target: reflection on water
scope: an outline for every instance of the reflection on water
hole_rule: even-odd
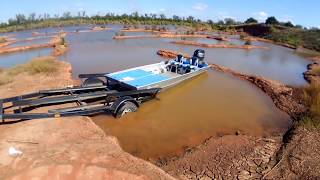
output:
[[[289,118],[286,114],[281,112],[274,106],[272,102],[264,93],[245,81],[239,80],[214,71],[208,73],[195,78],[160,94],[156,100],[149,101],[141,106],[137,112],[120,119],[115,119],[108,116],[98,116],[93,118],[96,123],[106,132],[115,136],[119,139],[121,146],[127,151],[138,156],[146,159],[151,158],[155,158],[166,155],[173,155],[182,151],[186,146],[191,147],[199,144],[209,137],[221,134],[233,134],[238,130],[246,134],[257,135],[268,135],[275,133],[283,132],[289,124]]]
[[[113,40],[112,38],[119,29],[117,26],[114,30],[86,34],[84,33],[68,36],[68,39],[71,43],[71,50],[65,57],[69,62],[73,64],[74,75],[85,72],[108,72],[135,66],[157,62],[163,60],[154,54],[160,49],[168,49],[180,51],[192,54],[194,50],[200,47],[192,46],[177,45],[169,42],[180,38],[167,38],[161,39],[155,38],[120,40]],[[270,47],[270,50],[255,49],[250,51],[239,49],[224,49],[204,48],[206,51],[206,60],[210,63],[214,63],[226,66],[238,71],[250,74],[260,75],[272,79],[280,81],[287,84],[299,86],[307,84],[301,75],[306,69],[308,61],[302,57],[298,56],[290,49],[267,43],[254,42],[255,45],[258,45]],[[196,41],[204,43],[220,43],[212,39],[198,39],[197,37]],[[233,39],[228,43],[242,45],[244,42],[237,39]],[[149,33],[138,33],[141,34],[151,34]]]
[[[51,38],[50,37],[46,38],[48,37],[40,37],[33,40],[29,41],[23,41],[14,43],[9,45],[9,47],[25,46],[35,45],[36,43],[36,45],[41,44],[49,43],[49,42]]]
[[[8,68],[16,65],[25,63],[30,60],[36,57],[49,55],[52,53],[52,49],[48,48],[43,48],[41,49],[25,51],[23,53],[19,52],[4,54],[0,54],[0,67]]]
[[[184,52],[192,54],[193,50],[200,47],[171,44],[170,41],[179,40],[179,38],[168,38],[160,39],[156,38],[120,40],[113,40],[112,37],[121,29],[121,25],[109,25],[113,28],[112,30],[74,34],[68,34],[67,39],[71,46],[71,50],[61,58],[67,60],[72,63],[75,77],[80,73],[91,72],[108,72],[114,70],[119,70],[124,68],[156,62],[162,59],[155,55],[157,50],[162,49],[170,49]],[[253,42],[254,45],[257,45],[270,47],[270,50],[255,49],[253,50],[209,48],[204,48],[206,51],[206,58],[208,62],[223,65],[238,71],[250,74],[260,75],[272,79],[291,85],[299,86],[307,84],[303,78],[302,73],[306,70],[307,60],[295,54],[293,50],[283,47],[267,43],[259,42]],[[40,33],[47,33],[58,32],[62,30],[69,32],[74,32],[77,30],[82,30],[89,29],[89,26],[72,26],[61,28],[49,28],[2,34],[1,35],[13,34],[18,38],[25,38],[32,37],[32,32],[36,31]],[[220,42],[213,39],[187,38],[187,40],[194,40],[201,43],[215,44]],[[243,46],[244,42],[238,39],[231,38],[229,43]],[[17,64],[22,62],[19,56],[14,56],[11,60],[12,64]],[[143,32],[125,32],[126,35],[136,35],[153,34]],[[7,59],[6,56],[0,56],[0,66],[8,67],[8,62],[4,65],[2,61]],[[21,55],[28,52],[20,52]],[[44,40],[37,41],[43,42]],[[37,50],[40,52],[43,50]]]

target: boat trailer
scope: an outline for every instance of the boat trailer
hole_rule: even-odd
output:
[[[0,99],[0,121],[5,122],[5,120],[27,120],[45,118],[61,117],[85,115],[92,115],[107,112],[111,112],[116,117],[120,117],[128,112],[136,111],[141,103],[154,98],[160,90],[160,88],[145,89],[139,90],[123,87],[119,82],[115,82],[108,78],[105,73],[101,74],[83,74],[79,75],[80,79],[84,80],[82,85],[62,89],[42,90],[38,92],[8,98]],[[73,107],[68,107],[56,109],[51,109],[43,113],[29,113],[27,112],[41,107],[45,107],[55,105],[67,104],[73,103]]]

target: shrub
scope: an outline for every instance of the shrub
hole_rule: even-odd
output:
[[[252,44],[251,40],[247,40],[245,43],[245,45],[252,45]]]
[[[308,115],[303,118],[302,123],[308,127],[313,127],[320,128],[320,88],[319,84],[311,84],[311,85],[305,88],[304,91],[304,96],[306,103],[309,108],[309,110]]]
[[[59,63],[55,58],[51,57],[41,57],[32,60],[26,64],[18,65],[9,69],[3,70],[5,69],[0,69],[0,85],[3,85],[12,82],[13,78],[17,75],[23,73],[27,73],[32,75],[41,73],[49,75],[57,72],[59,68]]]
[[[30,62],[27,65],[26,63],[27,72],[31,74],[36,74],[40,73],[51,74],[57,72],[58,70],[59,65],[57,61],[53,58],[46,58],[48,59],[38,58],[40,59],[35,59]]]
[[[64,37],[60,37],[60,45],[65,45],[66,42]]]

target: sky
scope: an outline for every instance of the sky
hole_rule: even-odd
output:
[[[1,4],[0,11],[0,22],[7,22],[8,19],[15,16],[15,14],[22,13],[27,15],[34,12],[38,14],[48,13],[51,15],[58,14],[62,15],[64,12],[69,11],[73,14],[76,15],[78,11],[85,11],[89,15],[94,15],[98,14],[103,15],[108,12],[112,12],[117,14],[121,14],[125,13],[129,14],[135,11],[139,12],[139,14],[151,13],[164,14],[169,17],[173,15],[185,16],[185,17],[190,15],[202,20],[206,20],[210,19],[216,21],[226,18],[232,18],[240,21],[244,21],[249,17],[253,17],[262,22],[269,16],[274,16],[281,21],[290,21],[295,24],[299,24],[308,27],[316,27],[320,28],[320,14],[319,10],[320,4],[320,0],[178,0],[94,0],[9,0],[0,0]]]

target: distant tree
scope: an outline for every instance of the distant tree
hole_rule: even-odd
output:
[[[28,21],[34,22],[36,19],[36,13],[31,13],[28,18]]]
[[[215,23],[210,19],[208,21],[207,19],[207,23],[210,25],[213,25]]]
[[[132,17],[137,18],[139,17],[139,13],[137,12],[133,12],[131,15]]]
[[[22,24],[26,22],[26,18],[25,15],[21,14],[17,14],[16,16],[16,20],[17,24]]]
[[[220,20],[216,23],[219,25],[224,25],[225,24],[223,20]]]
[[[190,22],[193,22],[195,20],[193,16],[188,16],[186,20]]]
[[[56,19],[57,19],[61,16],[59,14],[55,14],[54,17]]]
[[[182,20],[181,19],[179,16],[175,15],[173,15],[172,19],[176,21]]]
[[[156,19],[157,18],[157,14],[150,14],[150,15],[152,19]]]
[[[273,16],[267,18],[265,23],[268,24],[274,25],[279,24],[279,21]]]
[[[50,14],[46,13],[45,12],[43,16],[45,20],[50,18]]]
[[[236,23],[236,21],[234,19],[230,18],[225,18],[224,21],[226,25],[235,25]]]
[[[257,23],[259,22],[255,19],[251,17],[249,18],[245,21],[246,24]]]
[[[285,21],[284,26],[289,27],[294,27],[294,25],[289,21],[287,22],[286,23]]]
[[[163,14],[158,15],[160,16],[160,19],[166,19],[166,16]]]
[[[70,19],[72,17],[70,12],[64,12],[62,16],[63,19]]]

